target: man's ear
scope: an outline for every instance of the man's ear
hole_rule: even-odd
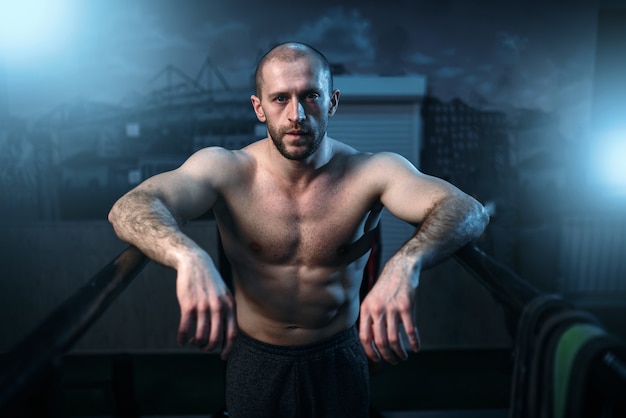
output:
[[[252,105],[258,120],[263,123],[267,122],[266,121],[266,118],[263,110],[261,104],[261,100],[256,95],[252,95],[251,98]]]
[[[334,90],[331,95],[330,100],[331,105],[330,106],[328,111],[329,117],[332,117],[335,113],[337,109],[339,102],[340,91],[338,90]]]

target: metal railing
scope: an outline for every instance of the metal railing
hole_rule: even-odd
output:
[[[0,417],[23,416],[63,416],[63,406],[59,404],[61,387],[60,371],[62,356],[74,345],[145,266],[148,260],[137,248],[130,246],[122,252],[63,303],[26,337],[7,354],[5,368],[0,373]]]

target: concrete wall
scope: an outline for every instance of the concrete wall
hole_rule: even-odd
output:
[[[2,275],[0,282],[0,352],[5,351],[26,335],[48,314],[127,246],[117,239],[108,222],[94,222],[0,225],[0,263]],[[494,302],[489,294],[458,265],[450,260],[424,273],[419,293],[417,318],[424,348],[445,347],[489,347],[509,344],[500,307]],[[176,334],[179,318],[179,309],[175,295],[175,275],[174,271],[151,262],[75,347],[74,351],[161,351],[180,350],[176,343]],[[212,221],[191,222],[185,230],[216,259],[216,227]]]

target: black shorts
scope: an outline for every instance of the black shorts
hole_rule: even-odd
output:
[[[258,341],[240,332],[226,366],[226,405],[229,416],[233,418],[316,417],[330,418],[337,417],[351,417],[355,418],[368,417],[369,405],[369,375],[367,358],[358,336],[357,328],[353,327],[322,342],[303,346],[277,346]]]

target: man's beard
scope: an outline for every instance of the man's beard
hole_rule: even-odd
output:
[[[295,128],[291,127],[281,128],[276,128],[268,123],[267,127],[269,135],[280,154],[287,159],[297,161],[303,161],[312,155],[318,150],[325,135],[327,125],[324,123],[316,129],[307,129],[303,127]],[[300,140],[301,141],[297,149],[290,151],[285,143],[284,138],[288,133],[294,129],[303,131],[305,132]]]

